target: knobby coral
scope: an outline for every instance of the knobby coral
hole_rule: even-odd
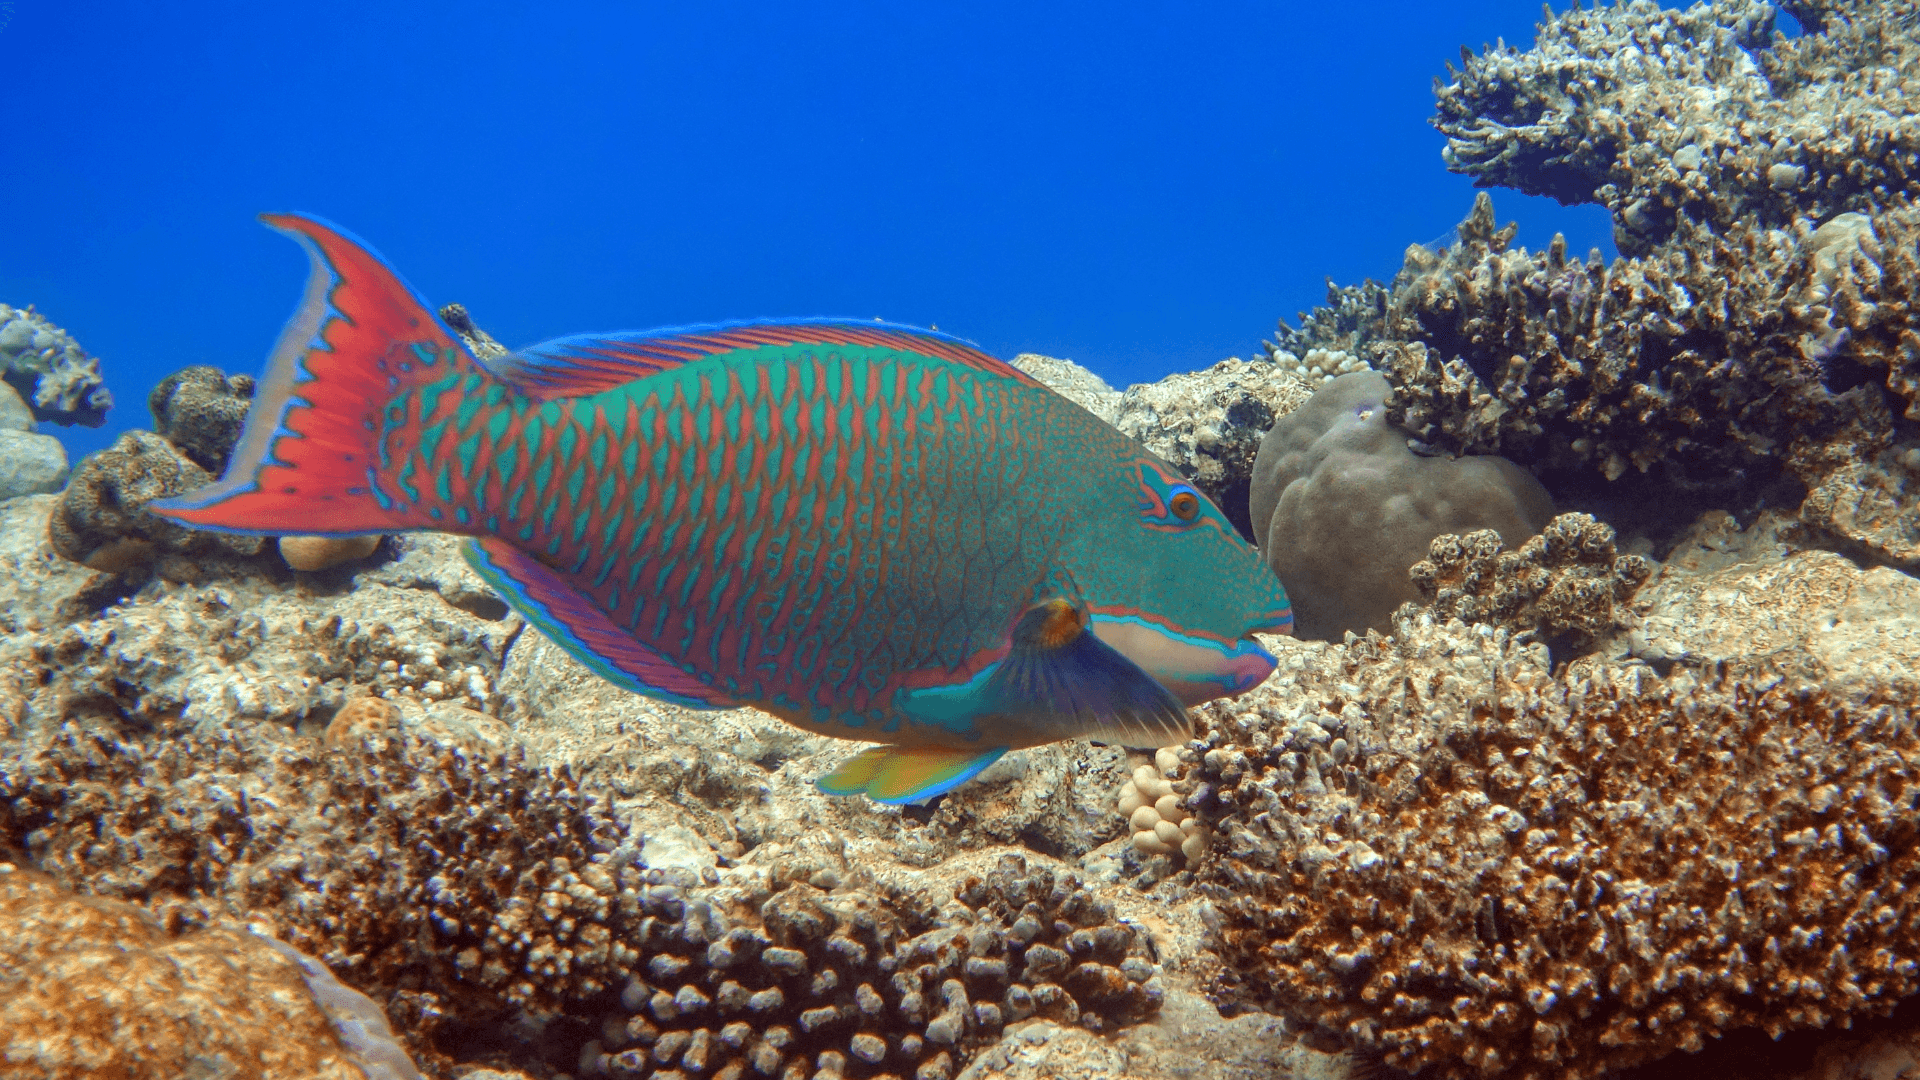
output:
[[[1548,637],[1567,636],[1583,642],[1623,625],[1624,605],[1652,572],[1652,564],[1640,556],[1616,554],[1613,529],[1583,513],[1561,514],[1516,551],[1506,551],[1498,533],[1490,530],[1434,538],[1428,558],[1412,566],[1410,577],[1437,618],[1503,625],[1519,633]]]

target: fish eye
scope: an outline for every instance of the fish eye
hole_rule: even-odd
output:
[[[1183,487],[1176,489],[1168,502],[1169,509],[1176,518],[1185,522],[1193,521],[1198,515],[1200,507],[1198,496],[1192,489]]]

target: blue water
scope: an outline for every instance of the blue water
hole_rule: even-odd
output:
[[[1430,83],[1463,42],[1532,41],[1537,0],[1388,5],[1059,3],[881,4],[622,3],[557,5],[340,0],[327,4],[0,0],[0,59],[9,132],[0,138],[0,302],[34,304],[99,358],[118,403],[104,430],[56,429],[76,457],[149,420],[145,393],[165,373],[195,362],[253,373],[294,304],[305,269],[297,248],[252,221],[260,210],[306,209],[346,226],[383,252],[432,303],[460,302],[509,346],[568,333],[770,315],[853,315],[937,325],[1003,356],[1030,350],[1076,359],[1119,386],[1249,353],[1275,322],[1323,299],[1325,281],[1391,276],[1406,245],[1446,233],[1471,207],[1470,182],[1443,169]],[[1605,212],[1496,191],[1496,208],[1536,248],[1563,230],[1575,250],[1611,249]]]

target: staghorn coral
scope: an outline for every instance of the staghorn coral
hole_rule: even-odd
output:
[[[85,352],[71,336],[28,306],[22,310],[0,303],[0,375],[31,408],[35,419],[67,425],[100,427],[114,402],[100,375],[97,360]]]
[[[1398,1068],[1437,1078],[1596,1077],[1754,1025],[1776,1034],[1884,1012],[1920,987],[1920,967],[1910,958],[1920,938],[1920,834],[1913,829],[1920,751],[1911,660],[1894,660],[1891,679],[1870,665],[1841,670],[1837,654],[1792,646],[1767,658],[1657,675],[1649,667],[1581,661],[1559,680],[1548,672],[1544,647],[1516,647],[1504,629],[1446,624],[1412,613],[1397,622],[1394,636],[1292,650],[1274,680],[1244,699],[1204,706],[1195,806],[1220,836],[1200,883],[1222,914],[1220,996],[1291,1013]],[[1778,595],[1800,605],[1862,575],[1818,561],[1776,568]],[[1866,652],[1893,644],[1869,626],[1843,631]]]
[[[1413,565],[1408,574],[1437,619],[1500,625],[1519,633],[1548,637],[1569,636],[1582,642],[1620,627],[1625,604],[1652,573],[1652,564],[1640,556],[1615,554],[1613,529],[1583,513],[1561,514],[1516,551],[1505,551],[1499,534],[1491,530],[1435,537],[1427,559]]]
[[[355,1021],[351,1015],[366,1010],[366,999],[335,984],[323,968],[279,942],[221,926],[186,934],[170,934],[147,912],[129,903],[65,892],[41,874],[0,861],[0,1026],[7,1074],[57,1080],[161,1076],[241,1076],[298,1080],[418,1080],[419,1075],[377,1016]],[[352,1042],[343,1041],[339,1018],[349,1018]],[[311,987],[317,983],[328,997],[323,1006]]]
[[[251,556],[262,550],[263,538],[192,531],[145,512],[144,505],[153,499],[185,493],[212,481],[209,474],[156,434],[128,430],[110,447],[82,460],[48,521],[53,549],[63,557],[96,569],[118,572],[146,562],[160,552],[191,556],[225,550],[230,555]]]
[[[517,753],[476,753],[399,736],[366,740],[329,754],[287,739],[273,726],[237,722],[204,735],[166,728],[143,740],[69,724],[18,758],[0,759],[0,843],[20,844],[55,879],[142,904],[175,930],[244,917],[321,958],[345,981],[381,1000],[420,1053],[441,1060],[492,1043],[487,1031],[520,1014],[548,1027],[531,1051],[571,1068],[581,1057],[610,1076],[648,1075],[672,1062],[724,1070],[731,1058],[809,1062],[857,1077],[878,1070],[952,1072],[968,1051],[1025,1009],[1095,1028],[1142,1018],[1159,1000],[1139,941],[1070,878],[1010,864],[963,888],[960,901],[975,913],[958,923],[887,888],[832,890],[746,873],[739,882],[649,866],[636,854],[643,845],[602,797],[570,776],[531,769]],[[597,1022],[602,1048],[583,1045]]]
[[[148,404],[155,421],[155,431],[211,475],[219,475],[225,470],[233,448],[239,438],[255,389],[255,380],[249,375],[227,376],[216,367],[202,365],[185,368],[162,379],[149,394]]]

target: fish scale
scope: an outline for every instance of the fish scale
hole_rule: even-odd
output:
[[[304,301],[271,357],[226,476],[203,491],[148,507],[186,525],[235,531],[352,534],[430,528],[467,534],[467,559],[516,611],[592,670],[624,687],[694,708],[752,704],[814,732],[883,742],[819,781],[824,790],[898,801],[950,791],[1011,748],[1084,735],[1157,746],[1189,735],[1185,704],[1245,691],[1274,666],[1250,633],[1289,625],[1284,591],[1215,507],[1144,447],[1014,368],[936,331],[841,320],[766,321],[559,339],[481,363],[373,253],[332,227],[297,214],[267,219],[307,245],[314,269]]]

